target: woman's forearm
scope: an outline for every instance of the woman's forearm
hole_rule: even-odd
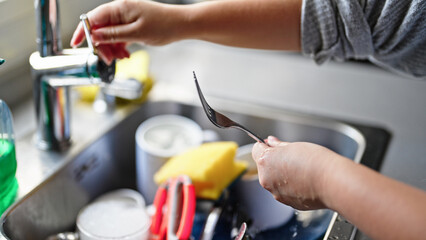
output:
[[[331,169],[323,187],[325,201],[327,206],[338,212],[362,231],[374,239],[424,239],[424,232],[426,225],[426,192],[412,187],[384,176],[364,166],[356,164],[348,159],[339,159]]]
[[[182,28],[182,39],[192,38],[232,46],[268,49],[288,50],[299,51],[301,47],[300,40],[300,22],[301,0],[225,0],[221,1],[213,1],[190,5],[184,7],[185,28]]]

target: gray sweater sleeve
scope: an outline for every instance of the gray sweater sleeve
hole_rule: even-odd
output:
[[[312,56],[316,62],[320,64],[330,59],[341,61],[352,59],[367,59],[376,64],[387,69],[420,78],[426,80],[426,0],[303,0],[302,9],[301,37],[302,41],[302,50],[305,55]]]

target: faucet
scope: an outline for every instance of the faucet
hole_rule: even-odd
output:
[[[29,61],[32,69],[33,87],[33,93],[35,104],[37,122],[36,143],[39,148],[45,150],[53,150],[62,151],[67,149],[71,144],[70,115],[70,87],[73,86],[98,84],[99,85],[108,85],[113,81],[115,73],[115,62],[108,66],[97,56],[95,50],[90,43],[89,45],[92,49],[87,48],[71,49],[62,49],[59,21],[60,20],[58,0],[35,0],[34,4],[36,13],[37,40],[38,51],[31,54]],[[87,40],[91,42],[89,31],[85,31]],[[141,87],[139,89],[134,85],[130,86],[141,93]]]

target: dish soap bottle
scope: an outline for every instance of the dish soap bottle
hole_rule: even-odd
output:
[[[0,215],[14,202],[18,187],[18,183],[15,176],[17,165],[15,151],[15,145],[13,129],[12,120],[12,116],[10,110],[4,101],[0,100]]]

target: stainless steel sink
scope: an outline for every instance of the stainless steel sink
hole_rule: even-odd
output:
[[[135,144],[134,135],[137,128],[141,122],[150,117],[161,114],[178,114],[191,118],[201,125],[203,129],[211,129],[218,133],[220,139],[235,141],[242,145],[252,142],[251,138],[237,130],[224,130],[218,129],[211,124],[197,103],[185,103],[174,101],[158,101],[152,100],[142,105],[103,134],[88,146],[82,149],[37,187],[22,198],[3,215],[0,228],[3,235],[8,239],[19,240],[43,239],[52,234],[65,231],[73,231],[75,227],[75,221],[79,210],[93,199],[101,194],[114,189],[126,187],[136,189],[135,158]],[[214,100],[209,99],[214,107],[227,114],[231,118],[264,137],[272,134],[288,141],[308,141],[323,145],[349,158],[375,169],[379,168],[389,140],[391,135],[381,128],[361,125],[325,118],[286,112],[282,110],[218,99]],[[336,216],[329,228],[327,235],[338,229],[332,224],[339,224],[339,231],[354,231],[353,226]]]

